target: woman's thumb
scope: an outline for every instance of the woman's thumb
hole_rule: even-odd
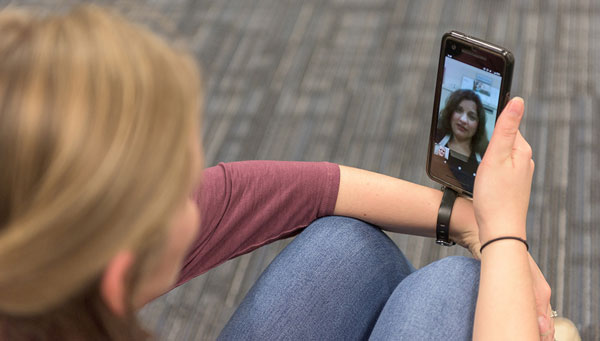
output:
[[[494,155],[502,155],[509,156],[512,151],[519,127],[524,111],[524,103],[523,99],[519,97],[515,97],[510,101],[501,114],[498,119],[486,154],[489,152]]]

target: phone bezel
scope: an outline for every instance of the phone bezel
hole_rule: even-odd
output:
[[[510,97],[510,91],[512,80],[514,61],[514,57],[511,52],[504,48],[477,38],[471,37],[456,31],[452,31],[443,35],[441,43],[435,92],[432,119],[427,154],[427,163],[426,170],[427,174],[431,179],[464,195],[472,197],[473,193],[463,188],[461,184],[455,178],[449,177],[449,171],[443,172],[443,170],[435,169],[432,166],[433,148],[435,144],[435,138],[437,127],[443,78],[444,74],[444,66],[447,49],[449,43],[457,44],[461,48],[466,48],[475,55],[485,56],[485,61],[491,61],[485,65],[490,66],[491,69],[500,73],[502,78],[499,94],[499,101],[497,110],[496,121]],[[497,63],[501,63],[500,67]]]

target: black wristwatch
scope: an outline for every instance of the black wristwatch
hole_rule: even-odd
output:
[[[453,207],[455,201],[457,196],[457,192],[447,187],[443,189],[443,195],[438,214],[436,229],[436,242],[438,245],[449,246],[455,245],[455,242],[451,241],[449,237],[450,224],[450,220]]]

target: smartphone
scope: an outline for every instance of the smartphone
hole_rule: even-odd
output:
[[[427,161],[427,174],[433,180],[462,194],[472,197],[477,168],[489,143],[498,116],[510,98],[510,92],[514,62],[514,58],[511,52],[503,47],[454,31],[443,34],[439,60]]]

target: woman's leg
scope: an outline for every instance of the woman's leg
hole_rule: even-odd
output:
[[[218,339],[271,340],[285,339],[306,340],[344,340],[367,339],[384,305],[399,282],[414,270],[395,244],[380,230],[359,220],[341,217],[329,217],[317,220],[298,236],[273,261],[251,289],[220,335]]]
[[[447,257],[415,271],[400,283],[389,299],[382,312],[369,339],[376,340],[471,340],[479,280],[480,263],[476,260],[464,257]]]

